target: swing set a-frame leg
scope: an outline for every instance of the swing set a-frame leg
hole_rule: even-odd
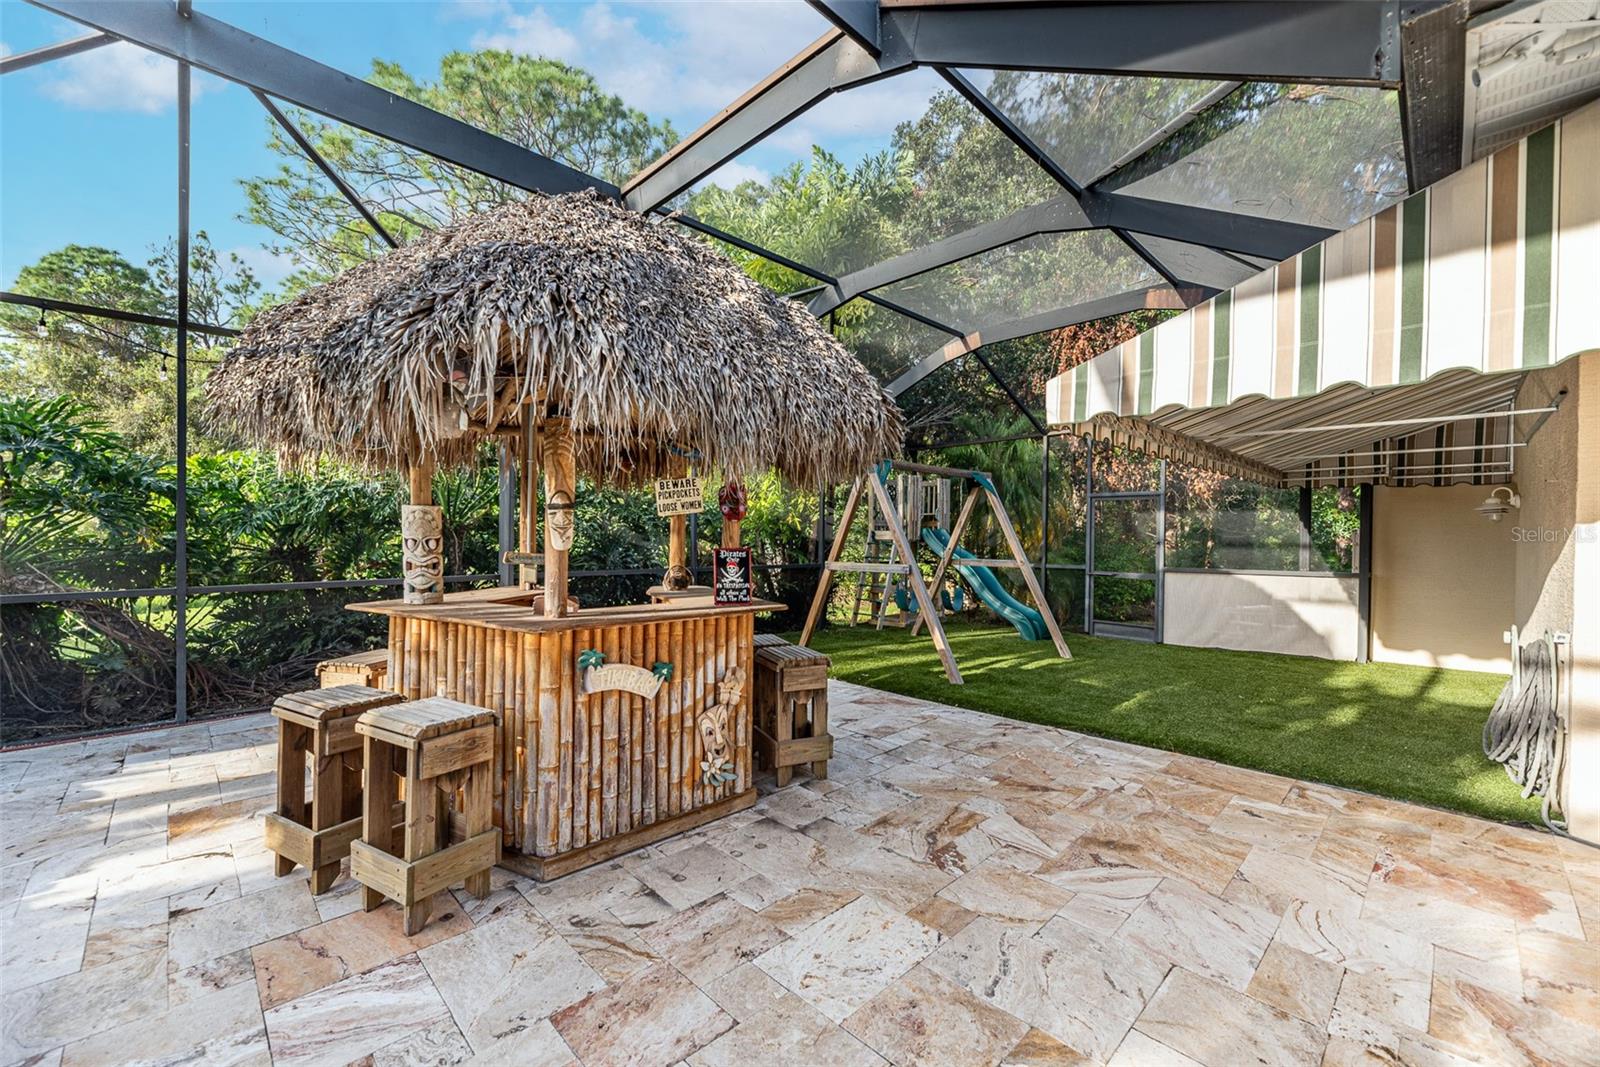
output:
[[[890,526],[895,547],[901,558],[910,565],[905,579],[910,586],[921,616],[928,619],[929,632],[951,684],[960,685],[963,681],[948,640],[908,540],[898,512],[889,499],[885,488],[875,475],[868,474],[867,479],[879,507],[896,520]]]
[[[807,646],[825,609],[834,574],[833,565],[837,562],[850,529],[861,498],[865,479],[868,475],[863,475],[853,485],[840,518],[833,541],[823,564],[817,587],[799,642],[802,647]]]
[[[1024,581],[1050,636],[1060,658],[1071,659],[1071,653],[1060,630],[1053,612],[1047,602],[1031,564],[1025,554],[1017,534],[1003,503],[991,487],[984,484],[983,490],[989,500],[997,522],[1012,554],[1019,566]]]
[[[828,553],[799,643],[802,647],[808,645],[825,610],[835,569],[864,490],[870,487],[873,501],[890,520],[889,527],[895,548],[901,559],[909,564],[906,577],[922,617],[928,619],[930,634],[950,682],[959,685],[963,682],[947,637],[900,521],[899,513],[875,473],[869,472],[858,479],[852,488]]]
[[[948,533],[948,541],[935,570],[930,589],[936,593],[941,587],[973,511],[978,498],[977,493],[968,493],[953,527]],[[919,632],[924,620],[920,616],[913,625],[912,632],[914,636]]]

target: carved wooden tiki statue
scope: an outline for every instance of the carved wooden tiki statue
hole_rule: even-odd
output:
[[[403,598],[405,603],[428,604],[441,602],[443,596],[442,509],[436,506],[402,505],[401,520],[403,552]]]

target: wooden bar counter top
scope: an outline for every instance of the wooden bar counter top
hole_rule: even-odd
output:
[[[389,687],[411,699],[442,695],[499,713],[495,810],[506,848],[503,865],[542,880],[561,876],[753,805],[751,704],[755,614],[785,607],[770,601],[715,607],[708,598],[651,605],[583,608],[549,618],[533,608],[535,593],[514,587],[446,594],[440,603],[371,602],[348,605],[353,610],[389,616]]]

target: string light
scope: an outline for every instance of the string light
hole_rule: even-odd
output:
[[[45,339],[48,337],[48,327],[44,311],[41,310],[39,319],[35,331],[38,338]]]

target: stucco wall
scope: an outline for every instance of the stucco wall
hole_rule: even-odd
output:
[[[1570,743],[1567,794],[1561,803],[1573,834],[1600,843],[1600,352],[1591,352],[1530,378],[1518,398],[1518,408],[1545,406],[1562,386],[1568,390],[1558,411],[1545,421],[1519,457],[1516,483],[1523,500],[1513,529],[1516,570],[1514,606],[1516,622],[1529,640],[1550,631],[1569,633],[1571,642],[1561,652],[1566,664],[1564,679]]]
[[[1484,486],[1461,485],[1437,487],[1377,487],[1375,492],[1372,576],[1372,658],[1376,661],[1509,673],[1509,649],[1502,637],[1513,622],[1516,556],[1511,533],[1515,515],[1494,524],[1473,511],[1490,491]]]
[[[1286,575],[1168,572],[1164,577],[1163,641],[1173,644],[1273,652],[1348,660],[1355,658],[1358,623],[1356,578],[1324,575]]]
[[[1600,843],[1600,352],[1582,356],[1579,391],[1582,395],[1576,443],[1579,463],[1573,538],[1573,591],[1568,712],[1571,734],[1569,789],[1564,806],[1572,832],[1592,842]]]
[[[1559,409],[1540,424],[1525,448],[1518,451],[1515,485],[1522,499],[1521,507],[1506,519],[1515,557],[1514,619],[1521,630],[1531,639],[1549,630],[1566,631],[1571,628],[1574,592],[1573,573],[1575,550],[1572,532],[1576,514],[1579,454],[1578,435],[1581,405],[1577,396],[1581,363],[1595,357],[1582,357],[1529,377],[1518,394],[1517,407],[1523,410],[1548,406],[1563,387],[1568,391]],[[1533,430],[1539,416],[1519,416],[1517,438],[1524,438]]]

